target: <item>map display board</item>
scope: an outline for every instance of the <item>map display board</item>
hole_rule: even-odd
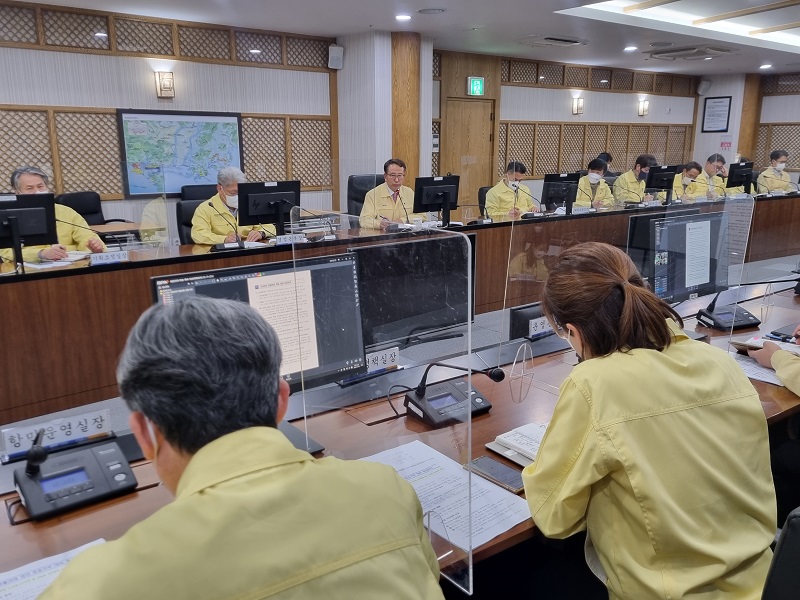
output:
[[[178,196],[182,185],[215,184],[218,170],[229,165],[242,169],[241,126],[240,115],[228,113],[167,112],[150,111],[118,110],[117,114],[122,148],[124,191],[126,197],[162,195]]]

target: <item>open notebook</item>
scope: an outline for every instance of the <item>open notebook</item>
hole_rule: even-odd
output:
[[[535,460],[538,450],[548,424],[531,423],[516,428],[506,433],[498,435],[494,441],[486,444],[487,448],[524,467],[531,463]]]

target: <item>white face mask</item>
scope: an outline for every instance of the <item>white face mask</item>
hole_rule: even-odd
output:
[[[596,173],[588,173],[587,177],[588,177],[589,182],[592,184],[598,184],[602,177],[600,174]]]
[[[776,163],[775,167],[774,167],[776,171],[780,172],[784,170],[786,166],[786,163]]]
[[[515,180],[509,178],[508,182],[508,186],[514,190],[517,191],[519,187],[519,182]]]
[[[238,209],[238,194],[236,195],[226,195],[225,203],[231,208],[236,209]]]
[[[48,194],[51,193],[47,190],[38,190],[34,193],[37,194]]]
[[[682,182],[683,180],[683,185],[687,185],[688,186],[690,184],[694,181],[692,178],[685,176],[684,175]]]

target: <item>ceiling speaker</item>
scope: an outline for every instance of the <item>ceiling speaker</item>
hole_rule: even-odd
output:
[[[705,95],[709,90],[712,84],[710,80],[702,78],[698,84],[697,89],[697,93],[700,95]]]
[[[344,49],[342,46],[332,45],[329,48],[329,53],[328,68],[338,70],[343,68],[343,57]]]

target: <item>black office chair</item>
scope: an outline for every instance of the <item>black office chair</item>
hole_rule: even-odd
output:
[[[181,200],[176,201],[176,207],[177,225],[180,243],[183,245],[194,244],[191,234],[192,224],[192,219],[196,210],[199,205],[208,200],[208,198],[201,199]],[[202,186],[183,186],[186,187],[204,187]]]
[[[204,184],[200,185],[185,185],[181,187],[181,200],[207,200],[217,194],[217,186],[213,184]]]
[[[778,539],[762,595],[762,600],[795,600],[800,597],[800,579],[797,575],[797,566],[800,562],[800,508],[796,508],[788,516]]]
[[[384,182],[383,173],[378,174],[352,175],[348,177],[347,194],[347,214],[359,216],[363,206],[366,193]]]
[[[484,218],[488,218],[488,214],[485,207],[486,203],[486,197],[487,193],[493,186],[484,186],[479,188],[478,193],[478,204],[481,210],[481,214]]]
[[[616,174],[606,173],[603,177],[604,181],[605,180],[609,187],[613,189],[613,186],[619,175],[620,174]]]
[[[55,197],[55,202],[71,208],[81,215],[89,226],[103,225],[116,222],[131,223],[132,221],[120,218],[106,219],[103,213],[100,196],[97,192],[91,191],[81,191],[61,194]],[[111,242],[117,242],[117,236],[111,235],[100,234],[100,238],[106,243]],[[139,231],[134,231],[134,236],[139,240]]]

